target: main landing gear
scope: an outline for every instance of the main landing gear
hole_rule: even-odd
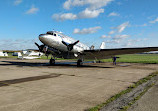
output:
[[[81,67],[83,64],[83,60],[82,59],[78,59],[77,63],[77,67]]]
[[[52,59],[52,56],[49,62],[50,65],[55,65],[55,59]]]

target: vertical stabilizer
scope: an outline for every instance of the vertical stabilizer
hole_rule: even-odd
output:
[[[101,49],[105,49],[105,42],[102,42],[100,48]]]

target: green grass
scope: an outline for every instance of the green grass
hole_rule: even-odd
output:
[[[121,96],[125,94],[130,92],[130,90],[131,92],[133,88],[135,88],[140,85],[146,82],[152,78],[153,77],[157,76],[158,75],[158,71],[156,72],[154,72],[146,77],[143,78],[138,81],[129,87],[125,90],[124,90],[117,94],[113,96],[103,103],[96,106],[87,110],[88,111],[98,111],[109,103],[115,100]],[[146,91],[149,88],[145,89],[145,91],[144,91],[137,97],[133,99],[135,100],[131,102],[133,103],[129,103],[129,106],[127,106],[123,107],[122,111],[127,110],[129,107],[130,106],[136,101],[136,99],[140,98]]]
[[[37,59],[52,59],[51,58],[51,56],[48,56],[49,57],[47,58],[47,56],[41,56],[41,57]]]
[[[129,54],[125,55],[120,55],[116,56],[121,58],[117,58],[117,62],[121,62],[132,63],[145,63],[158,64],[158,54]],[[17,58],[17,56],[12,56],[10,52],[8,55],[10,56],[6,57],[0,57],[1,58]],[[107,62],[112,62],[112,58],[108,58],[110,59],[103,59],[100,61]],[[40,56],[42,57],[38,59],[46,59],[48,58],[46,56]],[[59,60],[63,60],[65,59],[59,58],[56,59]],[[50,56],[49,55],[48,59],[50,59],[52,57]],[[77,59],[68,59],[71,60],[76,60],[77,62]],[[86,61],[88,61],[87,59]]]
[[[125,55],[120,55],[116,56],[121,58],[117,58],[117,62],[121,62],[132,63],[145,63],[158,64],[158,54],[129,54]],[[103,59],[100,61],[105,62],[112,62],[112,58],[108,58],[110,59]],[[46,56],[41,56],[40,60],[41,59],[46,59],[48,58]],[[63,60],[65,59],[59,58],[56,59],[59,60]],[[52,57],[50,56],[49,55],[48,59],[50,59]],[[76,60],[77,62],[77,59],[68,59],[71,60]],[[87,59],[86,61],[88,61]]]
[[[17,58],[17,56],[12,56],[12,53],[8,53],[8,57],[4,56],[0,56],[0,58]]]
[[[117,62],[121,62],[134,63],[146,63],[157,64],[158,62],[158,54],[129,54],[125,55],[120,55],[116,57],[120,57],[121,58],[117,58]],[[104,59],[101,61],[106,62],[112,62],[112,59]]]

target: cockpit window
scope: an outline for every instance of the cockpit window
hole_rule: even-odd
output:
[[[50,32],[45,33],[48,34],[50,34]]]
[[[47,32],[47,34],[53,35],[53,33],[51,32]]]
[[[53,35],[56,36],[56,34]]]

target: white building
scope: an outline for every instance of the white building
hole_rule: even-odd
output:
[[[0,51],[0,56],[8,56],[7,52],[3,53],[3,51]]]
[[[3,51],[0,51],[0,56],[4,56],[4,55]]]
[[[25,54],[29,51],[26,50],[23,50],[22,53]]]
[[[8,53],[6,52],[2,54],[4,54],[4,56],[8,56]]]
[[[14,51],[13,56],[18,56],[18,57],[22,56],[21,52],[15,52]]]
[[[28,51],[24,54],[30,56],[40,56],[44,54],[40,52],[38,52],[32,51]]]

